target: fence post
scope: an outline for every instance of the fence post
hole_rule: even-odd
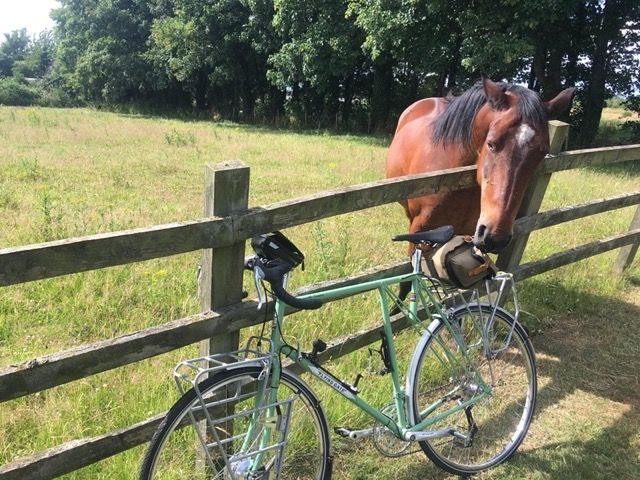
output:
[[[242,241],[227,247],[203,250],[203,255],[198,284],[201,311],[204,312],[242,301],[242,288],[245,242]],[[249,167],[240,161],[231,161],[212,165],[205,165],[204,217],[225,216],[248,209]],[[199,343],[199,352],[201,356],[226,352],[239,349],[239,330],[205,340]],[[196,470],[205,475],[207,470],[206,455],[198,442],[198,453],[196,457]],[[208,438],[206,423],[202,422],[200,426],[202,434]]]
[[[613,267],[614,273],[621,275],[625,269],[629,267],[633,261],[638,249],[639,243],[628,245],[621,248]],[[631,222],[629,227],[629,231],[640,228],[640,205],[639,205]]]
[[[533,182],[529,187],[524,196],[517,218],[528,216],[538,213],[551,177],[551,173],[535,176]],[[514,232],[514,237],[510,243],[499,255],[496,262],[497,267],[501,270],[505,271],[512,272],[518,267],[529,237],[529,233],[521,234]],[[558,154],[562,150],[568,136],[569,124],[559,121],[553,120],[549,122],[550,154]]]
[[[207,311],[242,301],[243,266],[246,242],[242,241],[227,247],[203,250],[203,258],[199,278],[199,292],[201,311]],[[240,161],[231,161],[213,165],[206,165],[205,173],[204,215],[208,217],[213,216],[224,216],[248,209],[249,178],[250,168]],[[228,334],[200,342],[200,355],[205,355],[239,349],[239,331]]]

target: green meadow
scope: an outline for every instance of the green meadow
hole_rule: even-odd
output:
[[[238,159],[251,167],[249,206],[258,206],[338,187],[381,179],[388,138],[285,131],[232,124],[118,114],[88,109],[0,108],[0,249],[58,239],[201,218],[205,164]],[[536,417],[524,445],[511,461],[479,477],[489,479],[637,479],[640,468],[640,263],[637,259],[622,279],[611,274],[617,250],[523,281],[518,288],[526,323],[538,356],[540,394]],[[201,253],[193,253],[2,288],[0,292],[0,369],[88,343],[130,333],[198,312],[196,273]],[[198,354],[194,346],[0,404],[0,465],[77,438],[96,436],[135,423],[167,409],[178,398],[170,373],[178,360]],[[404,259],[407,247],[390,242],[391,235],[406,231],[407,223],[400,205],[393,204],[295,227],[286,232],[307,256],[307,269],[294,275],[293,287],[352,274],[379,265]],[[334,479],[448,479],[419,452],[396,460],[381,457],[370,442],[352,443],[333,436]],[[285,323],[286,340],[307,350],[316,337],[327,341],[377,323],[379,310],[374,296],[364,295],[328,305],[317,312],[292,315]],[[640,162],[555,173],[543,205],[543,210],[640,190]],[[584,243],[626,231],[635,211],[629,207],[533,233],[523,259],[525,263]],[[145,447],[139,447],[68,475],[66,479],[134,479]],[[370,421],[322,388],[318,389],[330,426],[366,427]],[[349,381],[366,369],[370,358],[365,350],[330,363],[328,369]],[[391,402],[386,377],[365,376],[359,385],[365,399],[381,407]],[[411,354],[410,340],[403,341],[405,357]]]

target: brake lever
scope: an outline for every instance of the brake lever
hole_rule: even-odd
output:
[[[253,269],[253,278],[258,298],[258,305],[257,309],[260,310],[262,305],[266,303],[266,299],[265,299],[263,290],[260,288],[262,280],[264,280],[265,274],[263,270],[259,265],[255,265]]]

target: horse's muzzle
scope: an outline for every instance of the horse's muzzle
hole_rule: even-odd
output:
[[[502,235],[491,234],[485,225],[478,225],[476,232],[473,238],[474,245],[482,251],[486,253],[492,253],[496,254],[503,250],[509,243],[512,237],[512,234]]]

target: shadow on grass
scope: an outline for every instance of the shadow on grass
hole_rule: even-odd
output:
[[[364,145],[387,147],[391,141],[391,134],[372,134],[344,131],[339,131],[326,128],[309,128],[287,126],[281,127],[266,124],[235,122],[224,120],[213,120],[208,114],[193,112],[189,110],[180,110],[157,113],[135,112],[126,112],[115,110],[99,109],[130,120],[136,118],[156,120],[174,120],[189,124],[200,124],[204,126],[215,126],[238,129],[248,133],[255,133],[279,135],[296,135],[312,137],[323,137],[340,138]]]
[[[640,176],[640,161],[627,161],[624,162],[598,166],[588,167],[588,169],[599,173],[603,173],[625,178],[634,178]]]
[[[614,299],[575,291],[565,291],[556,284],[533,280],[526,283],[530,294],[536,290],[541,293],[553,288],[555,298],[573,297],[577,302],[576,313],[559,313],[552,316],[552,324],[540,334],[534,335],[532,339],[538,355],[538,377],[548,382],[539,390],[535,421],[545,422],[543,437],[549,441],[542,445],[533,445],[533,449],[519,455],[513,466],[507,465],[504,469],[513,473],[532,471],[543,473],[539,478],[568,479],[637,479],[640,468],[638,445],[640,436],[640,306]],[[556,432],[549,420],[541,417],[559,418],[562,424]],[[559,442],[553,438],[572,438]]]
[[[521,288],[527,290],[527,304],[538,316],[552,319],[545,327],[536,329],[532,338],[537,354],[539,389],[537,408],[530,433],[521,449],[511,460],[474,478],[483,479],[514,479],[603,480],[608,479],[637,480],[640,467],[638,452],[640,439],[640,306],[614,299],[574,290],[569,291],[550,280],[532,279]],[[396,478],[400,479],[427,478],[435,480],[451,480],[458,478],[440,470],[421,453],[398,459],[381,458],[371,446],[361,446],[347,454],[346,466],[339,463],[335,478],[378,479]],[[547,294],[549,306],[541,304],[539,311],[535,311],[535,298]],[[342,456],[338,446],[337,459]],[[554,313],[554,301],[558,308]],[[570,310],[579,313],[565,313]]]

